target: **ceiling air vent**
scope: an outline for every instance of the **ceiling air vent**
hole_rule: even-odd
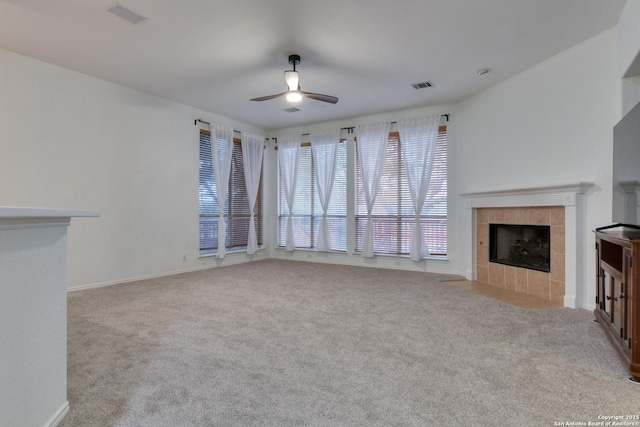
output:
[[[147,18],[140,15],[132,11],[117,3],[116,3],[107,9],[107,11],[132,24],[137,24],[147,19]]]
[[[427,81],[425,82],[415,83],[411,85],[414,89],[422,89],[426,88],[433,87],[433,83],[431,81]]]
[[[283,111],[290,113],[294,113],[300,111],[299,109],[294,107],[289,107],[291,108],[283,109]]]

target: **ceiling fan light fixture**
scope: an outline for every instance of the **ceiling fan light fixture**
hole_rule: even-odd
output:
[[[285,80],[288,87],[289,91],[297,91],[299,87],[299,76],[297,71],[293,70],[288,70],[284,72],[285,76]]]
[[[300,55],[289,55],[289,64],[293,66],[293,70],[286,70],[284,73],[285,81],[288,87],[287,91],[281,93],[250,99],[250,101],[266,101],[284,96],[291,103],[296,103],[301,101],[303,97],[309,98],[313,100],[334,104],[338,103],[338,98],[334,96],[317,93],[301,91],[299,83],[299,75],[296,69],[296,65],[300,63]]]
[[[302,99],[302,94],[297,90],[291,90],[286,94],[286,98],[288,102],[295,103],[300,102]]]

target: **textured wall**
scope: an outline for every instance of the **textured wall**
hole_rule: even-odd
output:
[[[0,219],[0,385],[0,425],[16,427],[44,426],[67,407],[66,390],[67,379],[66,304],[66,272],[67,226],[15,229],[5,229]]]
[[[261,132],[261,129],[43,62],[6,51],[0,50],[0,178],[0,204],[10,206],[28,206],[100,210],[101,219],[74,219],[69,232],[69,287],[115,282],[174,273],[219,265],[214,258],[198,259],[198,203],[199,129],[193,122],[198,119],[225,124],[244,131]],[[248,259],[230,256],[224,260],[225,264]]]

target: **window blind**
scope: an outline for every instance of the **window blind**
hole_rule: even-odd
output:
[[[223,214],[227,224],[225,243],[226,249],[239,249],[246,248],[248,237],[250,215],[248,198],[245,183],[242,156],[242,149],[239,138],[234,140],[230,177]],[[214,182],[214,174],[211,157],[212,142],[210,132],[201,129],[200,138],[199,177],[199,210],[200,248],[201,254],[214,253],[218,248],[218,230],[219,212],[217,194]],[[258,246],[262,245],[262,229],[263,225],[262,212],[262,179],[261,177],[255,208],[255,221]],[[222,140],[215,143],[222,144]]]
[[[415,222],[415,216],[403,164],[400,135],[394,131],[389,136],[380,186],[372,213],[374,236],[374,252],[382,254],[409,255],[411,238]],[[446,256],[447,248],[447,148],[446,127],[440,126],[434,157],[434,162],[426,200],[420,216],[420,220],[429,253],[434,256]],[[356,158],[356,196],[355,217],[356,223],[356,252],[362,251],[367,212],[359,164]]]

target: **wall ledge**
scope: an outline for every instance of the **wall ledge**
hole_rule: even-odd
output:
[[[511,189],[504,189],[470,192],[460,194],[465,200],[465,208],[512,207],[541,206],[574,206],[576,203],[576,196],[584,194],[594,185],[590,182],[579,182],[572,184],[566,184],[551,186],[545,186]]]
[[[478,191],[473,191],[459,194],[464,197],[474,197],[494,195],[507,195],[526,194],[575,192],[576,193],[585,193],[592,187],[593,183],[589,182],[578,182],[580,183],[568,184],[563,184],[551,186],[543,186],[505,189],[501,189]]]
[[[31,219],[45,218],[49,219],[54,218],[87,217],[100,217],[100,211],[90,210],[68,209],[58,209],[48,208],[30,207],[0,206],[0,219],[18,219],[33,218]]]

